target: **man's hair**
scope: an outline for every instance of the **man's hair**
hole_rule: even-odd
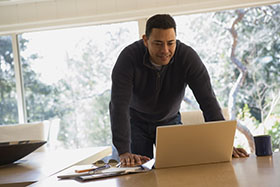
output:
[[[151,33],[153,28],[164,29],[166,29],[173,28],[176,34],[176,24],[173,18],[168,14],[157,14],[151,17],[147,20],[146,25],[145,35],[146,35],[148,39]]]

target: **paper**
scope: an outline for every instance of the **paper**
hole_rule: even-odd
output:
[[[145,172],[150,170],[149,168],[141,166],[133,167],[111,167],[103,170],[99,170],[96,172],[92,172],[76,173],[75,170],[79,170],[93,167],[89,165],[77,165],[79,166],[74,166],[70,168],[69,168],[57,176],[58,178],[63,179],[75,179],[83,181],[87,180],[91,180],[99,178],[103,178],[113,176],[123,175],[125,174],[134,173]]]
[[[74,179],[76,179],[82,181],[94,180],[95,179],[104,178],[114,176],[118,176],[127,174],[134,173],[146,172],[147,170],[140,166],[136,167],[130,167],[110,168],[100,171],[97,173],[91,175],[83,176],[79,176]]]
[[[77,166],[73,166],[69,168],[64,171],[61,172],[57,177],[61,179],[66,179],[73,178],[81,176],[89,175],[89,172],[80,173],[76,173],[75,170],[80,170],[92,168],[92,169],[97,168],[92,165],[75,165]]]

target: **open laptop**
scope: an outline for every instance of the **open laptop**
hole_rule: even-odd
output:
[[[235,119],[230,121],[224,121],[208,122],[200,124],[192,125],[178,125],[162,126],[157,128],[156,147],[155,165],[153,166],[156,168],[161,168],[181,166],[201,164],[221,162],[231,161],[232,157],[233,144],[237,121]]]

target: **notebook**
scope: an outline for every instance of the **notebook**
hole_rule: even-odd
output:
[[[155,168],[162,168],[171,167],[192,165],[201,164],[222,162],[231,161],[232,157],[233,144],[237,121],[235,120],[228,121],[222,121],[208,122],[200,124],[190,125],[176,125],[162,126],[157,128],[156,145]]]

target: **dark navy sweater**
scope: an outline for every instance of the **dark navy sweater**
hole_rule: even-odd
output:
[[[113,69],[112,76],[112,89],[110,107],[110,115],[113,143],[120,154],[130,151],[130,118],[151,122],[159,122],[164,123],[176,116],[180,108],[181,103],[185,93],[185,89],[187,85],[190,87],[204,115],[205,121],[215,121],[224,119],[212,88],[207,70],[197,54],[192,48],[182,43],[178,39],[176,42],[176,49],[173,57],[168,65],[162,67],[160,71],[155,68],[151,63],[149,59],[149,54],[147,49],[144,45],[143,40],[139,40],[128,46],[121,52]]]

